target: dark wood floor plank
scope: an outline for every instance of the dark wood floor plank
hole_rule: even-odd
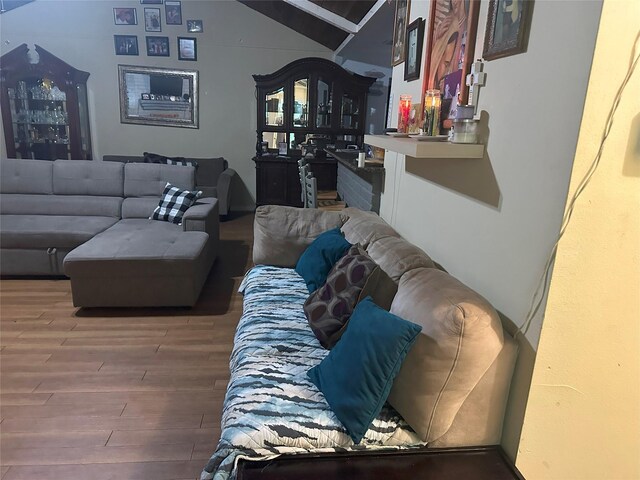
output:
[[[2,480],[45,478],[49,480],[147,480],[196,480],[219,440],[222,406],[229,375],[228,367],[234,332],[242,311],[242,299],[237,289],[251,261],[253,214],[234,215],[230,221],[222,223],[219,255],[197,304],[191,309],[175,308],[78,309],[72,305],[70,283],[67,279],[10,279],[0,281],[0,462]]]

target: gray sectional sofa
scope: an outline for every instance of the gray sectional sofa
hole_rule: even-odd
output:
[[[70,276],[74,305],[83,307],[138,306],[194,306],[217,254],[219,239],[218,201],[214,198],[201,199],[186,211],[181,225],[149,219],[160,198],[167,182],[183,189],[195,189],[195,172],[193,167],[137,163],[133,164],[75,160],[19,160],[2,158],[0,162],[0,275]]]
[[[231,193],[233,180],[236,175],[236,171],[228,167],[228,163],[226,159],[222,157],[214,158],[183,158],[188,162],[195,162],[197,165],[195,176],[196,188],[203,192],[203,197],[213,197],[218,199],[219,214],[224,217],[228,215],[230,211]],[[108,162],[136,163],[145,162],[145,156],[111,155],[103,155],[103,161]]]

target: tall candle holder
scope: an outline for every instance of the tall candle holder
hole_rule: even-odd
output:
[[[423,131],[425,135],[432,136],[439,135],[440,129],[440,118],[441,102],[440,91],[436,89],[431,89],[426,91],[423,120],[424,118]]]
[[[404,94],[400,96],[397,133],[408,133],[410,114],[412,98],[411,95]]]

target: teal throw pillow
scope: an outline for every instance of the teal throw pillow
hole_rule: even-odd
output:
[[[346,240],[338,227],[336,227],[321,234],[308,246],[301,256],[296,265],[295,270],[304,279],[310,293],[314,292],[326,282],[327,276],[333,266],[345,253],[352,245]]]
[[[335,414],[345,427],[356,445],[360,442],[374,419],[378,416],[389,394],[395,377],[399,371],[405,357],[422,329],[421,326],[400,318],[379,307],[372,301],[371,297],[367,297],[357,305],[341,338],[321,363],[308,371],[308,376],[323,394]]]

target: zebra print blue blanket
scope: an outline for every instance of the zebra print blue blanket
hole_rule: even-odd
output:
[[[292,269],[263,266],[256,266],[246,274],[239,291],[244,294],[243,313],[236,331],[230,362],[231,375],[223,407],[221,437],[216,450],[201,475],[201,480],[225,480],[235,478],[235,466],[237,459],[263,459],[283,454],[330,452],[378,448],[399,448],[410,445],[421,445],[420,440],[402,418],[390,407],[386,405],[359,445],[355,445],[316,387],[306,376],[307,371],[322,360],[328,352],[321,346],[308,325],[302,306],[309,294],[303,279]]]

